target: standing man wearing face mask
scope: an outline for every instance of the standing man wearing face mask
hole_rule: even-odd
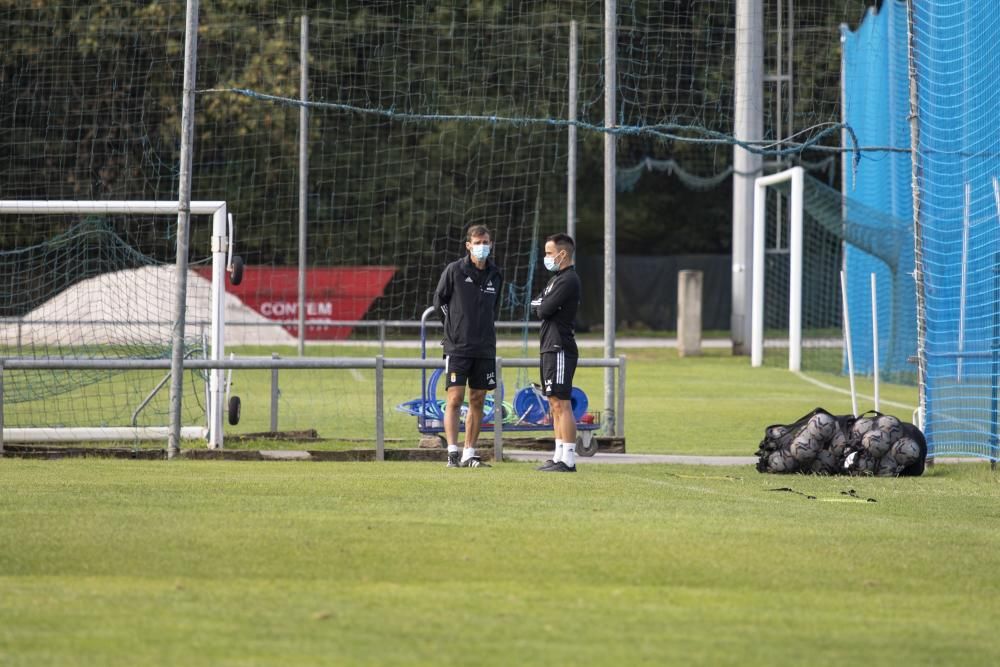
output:
[[[555,436],[554,456],[537,469],[547,472],[576,472],[575,460],[576,424],[571,405],[572,385],[579,354],[575,338],[574,324],[581,298],[581,284],[574,266],[575,243],[569,235],[560,233],[546,239],[544,263],[547,269],[554,273],[540,296],[532,301],[532,307],[542,322],[540,336],[540,364],[543,392],[548,398]]]
[[[480,430],[486,393],[496,389],[496,342],[495,321],[499,312],[502,277],[498,268],[490,258],[492,244],[489,230],[484,225],[474,225],[467,230],[465,245],[468,255],[449,264],[442,273],[434,295],[434,303],[445,325],[443,340],[447,394],[444,416],[444,426],[448,447],[448,467],[489,467],[474,453]],[[466,382],[470,388],[464,445],[460,452],[458,444],[460,410],[464,402]]]

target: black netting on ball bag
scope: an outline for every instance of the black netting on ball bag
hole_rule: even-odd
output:
[[[872,475],[884,477],[921,475],[924,470],[927,451],[926,439],[918,428],[893,416],[871,411],[856,417],[849,415],[835,416],[820,407],[790,424],[769,425],[756,453],[758,460],[756,467],[759,472],[785,474],[792,473],[838,475]]]

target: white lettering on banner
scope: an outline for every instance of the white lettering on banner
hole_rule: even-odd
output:
[[[298,303],[289,301],[263,301],[260,306],[260,313],[267,317],[280,319],[283,318],[291,318],[297,316],[298,312]],[[306,302],[306,317],[313,317],[332,318],[334,310],[332,302],[327,301],[325,302]]]

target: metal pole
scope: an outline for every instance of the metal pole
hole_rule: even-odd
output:
[[[878,315],[877,306],[877,280],[876,273],[870,272],[872,328],[873,359],[874,407],[876,411],[880,410],[879,357]]]
[[[616,435],[623,438],[625,434],[624,428],[625,420],[625,386],[626,364],[626,358],[622,355],[619,359],[618,374],[618,409],[616,423]]]
[[[386,330],[386,324],[385,320],[380,320],[378,324],[379,344],[380,354],[384,356],[385,354]]]
[[[2,359],[0,359],[0,456],[2,456],[4,451],[4,363]]]
[[[577,128],[575,124],[577,117],[578,78],[578,48],[577,21],[573,20],[570,25],[569,62],[569,85],[568,112],[570,124],[568,128],[567,187],[567,234],[575,240],[576,236],[576,188],[577,146]]]
[[[502,434],[503,412],[503,397],[504,399],[502,372],[502,358],[498,356],[495,361],[496,371],[496,379],[497,385],[494,391],[494,461],[498,463],[502,462],[503,450]]]
[[[957,345],[959,354],[956,360],[957,369],[957,382],[962,382],[963,361],[962,352],[964,352],[967,290],[967,270],[969,235],[971,208],[971,184],[966,182],[964,188],[963,225],[962,234],[960,287],[959,304],[958,338]]]
[[[384,413],[384,356],[378,355],[375,360],[375,399],[376,437],[376,460],[380,461],[384,461],[385,457]]]
[[[308,153],[308,110],[306,105],[302,103],[299,110],[299,182],[298,279],[298,356],[304,356],[305,352],[306,281],[307,251],[307,237]],[[300,25],[300,99],[304,103],[308,100],[308,16],[302,14]]]
[[[271,375],[271,393],[270,416],[270,433],[276,433],[278,429],[278,401],[280,392],[279,387],[279,370],[276,368],[272,368]],[[280,358],[279,354],[272,352],[271,358],[276,359]]]
[[[733,168],[732,290],[731,333],[734,354],[747,354],[749,350],[751,321],[748,312],[753,262],[751,241],[754,179],[761,169],[761,157],[739,146],[734,146]],[[763,131],[763,14],[761,0],[736,0],[736,56],[734,82],[734,139],[747,142],[761,140]]]
[[[186,295],[188,263],[191,185],[191,172],[194,126],[194,91],[196,83],[196,70],[198,15],[199,7],[198,0],[188,0],[186,12],[184,68],[181,133],[176,259],[176,277],[177,281],[172,338],[170,409],[170,428],[168,438],[167,456],[172,459],[180,453],[182,417],[183,373]]]
[[[615,301],[615,283],[616,235],[615,231],[616,187],[616,136],[610,130],[615,127],[616,85],[616,47],[617,43],[616,22],[617,17],[616,0],[605,0],[604,32],[604,53],[605,57],[604,78],[604,125],[607,130],[604,137],[604,357],[609,358],[615,357],[615,328],[616,324]],[[604,375],[604,404],[607,415],[606,426],[608,433],[614,433],[614,369],[606,368]]]
[[[906,0],[908,41],[909,115],[911,155],[911,178],[914,244],[914,278],[916,289],[917,331],[918,392],[920,420],[928,437],[929,452],[927,457],[932,460],[933,456],[933,433],[929,433],[927,428],[928,420],[926,409],[926,373],[927,369],[926,346],[926,305],[923,280],[923,264],[920,183],[921,175],[919,117],[919,98],[917,82],[916,43],[914,31],[913,0]]]
[[[846,282],[846,272],[840,271],[840,278],[842,301],[843,332],[848,364],[850,390],[852,405],[852,415],[858,416],[856,389],[855,384],[853,355]]]

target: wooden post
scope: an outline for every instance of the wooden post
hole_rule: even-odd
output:
[[[678,357],[701,356],[702,322],[702,297],[703,275],[701,271],[684,270],[678,273],[677,319]]]

